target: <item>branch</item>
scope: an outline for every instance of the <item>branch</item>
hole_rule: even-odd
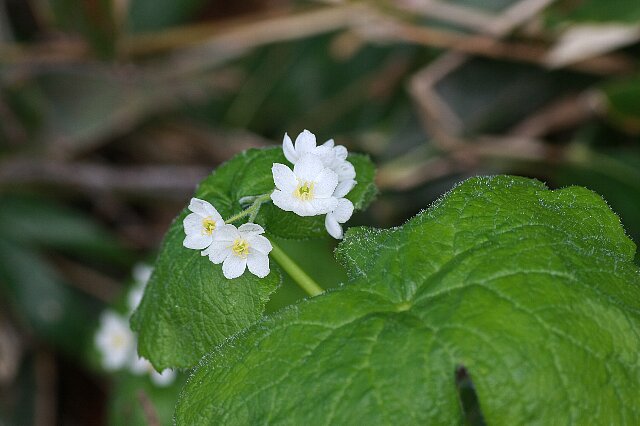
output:
[[[70,188],[92,195],[96,193],[115,192],[130,195],[137,195],[144,194],[162,198],[182,198],[186,195],[192,193],[197,183],[210,173],[210,168],[201,166],[139,166],[115,167],[94,163],[69,163],[43,160],[13,159],[0,163],[0,187],[13,187],[17,185],[37,185]]]

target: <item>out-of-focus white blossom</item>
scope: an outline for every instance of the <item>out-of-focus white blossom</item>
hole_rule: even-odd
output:
[[[105,311],[100,318],[100,325],[98,331],[95,336],[95,343],[97,348],[100,353],[103,367],[107,370],[112,371],[117,370],[125,366],[130,359],[132,354],[135,350],[136,345],[135,338],[129,327],[127,318],[110,311]]]
[[[149,361],[145,358],[136,356],[130,364],[130,370],[133,374],[138,375],[148,374],[153,383],[162,387],[170,385],[175,379],[176,375],[175,371],[168,369],[163,370],[161,373],[157,372]]]

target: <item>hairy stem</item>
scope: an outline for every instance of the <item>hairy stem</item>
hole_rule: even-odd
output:
[[[250,216],[250,223],[254,220],[262,204],[269,200],[270,200],[271,192],[264,194],[256,197],[252,203],[248,208],[237,214],[232,216],[225,221],[226,224],[231,223],[236,221],[246,216]]]
[[[325,291],[303,270],[276,244],[270,239],[273,248],[270,254],[273,258],[287,273],[306,293],[313,297],[319,295]]]

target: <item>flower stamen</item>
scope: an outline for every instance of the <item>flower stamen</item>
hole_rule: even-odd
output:
[[[237,256],[242,258],[246,258],[248,256],[249,252],[249,247],[250,247],[247,241],[243,239],[236,239],[233,244],[231,248],[233,254]]]
[[[211,235],[216,228],[216,223],[210,216],[206,217],[202,220],[203,231],[203,235]]]
[[[314,182],[299,182],[294,192],[294,196],[303,201],[308,201],[313,198],[313,194]]]

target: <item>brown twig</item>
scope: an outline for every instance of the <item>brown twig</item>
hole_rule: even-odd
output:
[[[46,186],[69,188],[93,195],[105,192],[114,192],[132,195],[144,194],[162,198],[182,198],[187,194],[192,193],[197,183],[210,172],[211,167],[197,166],[137,166],[115,167],[93,163],[72,163],[27,159],[11,159],[0,163],[0,187],[12,187],[16,185],[29,185],[34,184]]]
[[[148,426],[160,426],[160,423],[156,408],[153,403],[144,390],[140,389],[137,394],[138,399],[143,410]]]
[[[35,369],[35,384],[36,388],[34,402],[34,426],[48,426],[56,424],[56,386],[57,376],[55,360],[52,354],[43,350],[41,350],[36,353],[34,365]]]
[[[54,256],[55,264],[60,268],[67,278],[66,283],[95,298],[106,303],[112,302],[121,292],[121,285],[109,277],[98,272],[94,269],[60,256]]]
[[[371,36],[409,42],[474,55],[498,59],[505,59],[525,62],[547,67],[547,58],[549,50],[546,45],[521,42],[504,42],[489,36],[472,35],[468,36],[456,32],[400,23],[392,23],[388,22],[365,32]],[[635,69],[634,63],[623,55],[608,54],[568,65],[567,68],[598,75],[606,75],[627,74]]]
[[[526,118],[511,129],[509,133],[514,136],[530,138],[536,138],[543,137],[550,133],[572,127],[595,116],[602,104],[601,96],[596,92],[588,91],[580,94],[562,98],[552,103],[536,113]]]

